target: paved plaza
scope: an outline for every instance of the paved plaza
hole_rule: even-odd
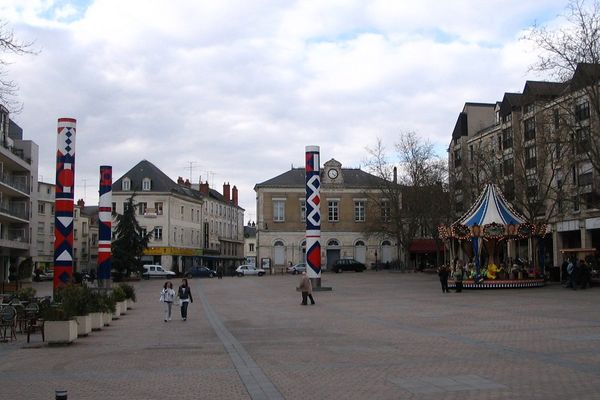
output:
[[[68,389],[68,399],[543,399],[600,399],[600,288],[574,291],[555,285],[537,289],[492,290],[442,294],[436,275],[369,272],[361,273],[325,274],[322,281],[334,291],[315,293],[316,306],[301,306],[297,276],[275,276],[190,280],[195,301],[190,307],[188,321],[163,322],[159,296],[162,280],[135,282],[138,300],[133,309],[104,329],[65,347],[44,347],[38,334],[33,339],[33,345],[27,348],[23,334],[14,343],[0,343],[0,399],[53,399],[55,389]],[[35,284],[39,292],[50,291],[50,283]]]

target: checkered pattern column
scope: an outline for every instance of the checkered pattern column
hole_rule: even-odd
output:
[[[111,240],[112,234],[111,230],[112,220],[112,166],[100,166],[99,202],[99,230],[98,253],[98,281],[101,286],[106,286],[111,277],[112,256],[111,251]]]
[[[55,232],[54,255],[54,278],[53,285],[54,289],[68,284],[71,280],[73,269],[73,223],[75,168],[75,153],[76,119],[68,118],[59,118],[57,129],[56,180],[55,201]]]
[[[320,234],[320,222],[321,218],[320,209],[320,150],[319,146],[306,146],[305,151],[305,158],[306,162],[305,167],[306,189],[306,254],[307,274],[309,278],[321,278],[321,257]]]

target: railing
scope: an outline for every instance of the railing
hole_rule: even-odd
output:
[[[8,229],[4,234],[0,236],[0,239],[3,240],[13,241],[27,243],[29,242],[29,240],[26,229]]]
[[[4,173],[0,175],[0,182],[1,182],[11,187],[24,193],[29,193],[29,189],[27,184],[20,181],[21,180],[16,180],[14,176]],[[25,178],[26,180],[26,177],[22,177]]]
[[[28,220],[28,214],[25,210],[21,209],[17,209],[14,207],[7,206],[6,204],[0,204],[0,212],[3,213],[10,215],[14,217],[19,218],[24,220]]]
[[[31,158],[26,158],[25,159],[23,150],[8,144],[7,140],[3,140],[2,143],[2,147],[10,151],[15,155],[23,160],[29,164],[31,164]]]

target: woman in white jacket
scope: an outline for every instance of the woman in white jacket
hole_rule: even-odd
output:
[[[170,281],[166,281],[160,295],[160,301],[165,304],[165,314],[164,321],[166,322],[171,320],[171,315],[172,305],[176,294]]]

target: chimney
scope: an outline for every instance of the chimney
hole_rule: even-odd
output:
[[[397,167],[394,166],[393,171],[393,183],[397,183]]]
[[[83,208],[85,205],[85,203],[83,199],[79,199],[77,202],[77,206]]]
[[[238,190],[236,186],[234,185],[232,189],[232,198],[233,204],[234,206],[238,206]]]
[[[179,185],[183,185],[184,183],[183,179],[180,175],[177,180],[177,184]]]
[[[230,192],[230,184],[228,183],[224,183],[223,186],[223,191],[224,201],[228,203],[231,199]]]
[[[200,182],[199,187],[199,191],[203,194],[207,196],[208,196],[209,192],[209,186],[208,181],[204,183],[202,182]]]
[[[189,179],[186,179],[184,183],[184,186],[188,187],[186,188],[191,188],[191,181],[190,183]]]

